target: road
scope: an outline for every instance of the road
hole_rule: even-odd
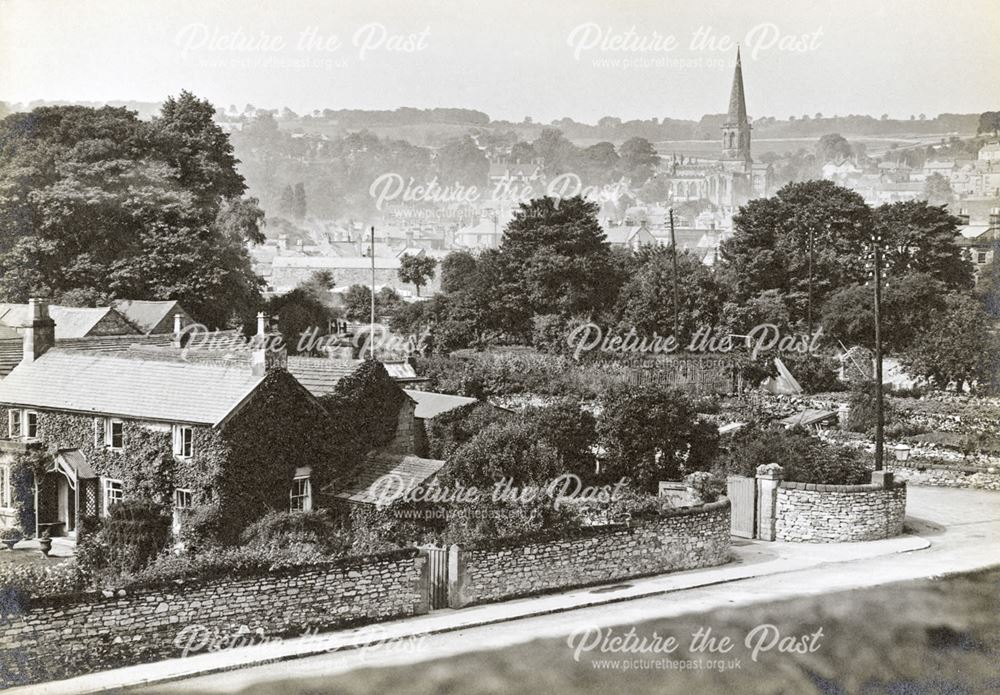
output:
[[[908,529],[930,541],[930,547],[921,551],[820,566],[809,569],[736,581],[611,604],[534,617],[422,637],[394,645],[326,654],[171,682],[150,688],[146,692],[235,692],[250,685],[290,677],[314,677],[331,676],[359,668],[414,663],[472,651],[498,649],[539,638],[566,636],[579,629],[594,626],[630,625],[655,619],[715,609],[879,585],[1000,565],[1000,493],[956,489],[911,487],[908,492]]]

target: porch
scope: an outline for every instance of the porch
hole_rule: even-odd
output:
[[[47,532],[53,539],[64,538],[75,542],[78,527],[82,518],[99,515],[99,479],[79,449],[64,449],[55,452],[49,465],[41,475],[36,475],[35,484],[36,538]]]

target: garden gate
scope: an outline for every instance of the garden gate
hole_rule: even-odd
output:
[[[428,560],[428,596],[430,609],[448,608],[448,574],[449,552],[447,547],[426,546],[421,549],[426,553]]]
[[[727,495],[731,502],[731,535],[746,538],[754,538],[756,526],[756,478],[736,476],[727,476]]]

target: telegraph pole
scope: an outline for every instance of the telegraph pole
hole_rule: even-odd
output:
[[[883,391],[882,385],[883,375],[882,345],[881,338],[881,271],[882,251],[881,246],[882,240],[879,235],[872,235],[873,252],[874,290],[875,349],[876,423],[876,437],[875,470],[883,470],[884,424]]]
[[[673,211],[672,206],[668,209],[669,215],[669,222],[671,238],[673,278],[673,335],[675,340],[679,341],[679,315],[678,292],[678,277],[677,254]]]
[[[375,355],[374,347],[375,341],[375,319],[376,311],[375,288],[376,277],[375,258],[375,227],[371,226],[370,248],[371,262],[371,285],[370,324],[370,334],[369,338],[370,344],[370,356],[374,361]]]

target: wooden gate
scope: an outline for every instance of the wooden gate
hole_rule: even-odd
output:
[[[731,535],[746,538],[754,538],[756,525],[756,482],[755,478],[739,476],[728,476],[727,481],[727,495],[731,502]]]
[[[421,549],[428,555],[428,579],[429,605],[431,609],[448,608],[448,568],[449,554],[447,548],[429,546]]]

